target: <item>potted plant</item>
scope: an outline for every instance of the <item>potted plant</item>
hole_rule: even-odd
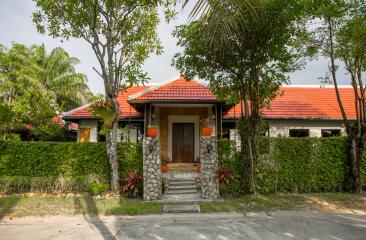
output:
[[[155,125],[149,125],[148,128],[148,136],[151,137],[156,137],[158,132],[158,127]]]
[[[208,125],[208,118],[205,118],[200,120],[202,127],[202,136],[211,136],[212,132],[212,128],[209,128]]]
[[[167,173],[169,170],[169,166],[167,165],[169,161],[166,161],[165,159],[163,160],[162,161],[161,172],[163,173]]]

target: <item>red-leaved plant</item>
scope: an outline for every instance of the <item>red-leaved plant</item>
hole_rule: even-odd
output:
[[[217,172],[217,175],[215,177],[219,182],[220,185],[223,185],[228,183],[229,182],[230,174],[231,176],[231,171],[229,167],[221,166],[220,166]]]
[[[122,193],[128,192],[128,195],[129,197],[136,196],[138,192],[138,187],[139,181],[142,177],[138,175],[137,170],[133,169],[135,170],[130,171],[127,176],[126,178],[122,179],[122,181],[126,183],[126,184],[121,187],[121,190],[124,192]]]

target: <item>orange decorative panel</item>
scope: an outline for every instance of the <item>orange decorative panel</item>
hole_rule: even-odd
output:
[[[90,142],[90,128],[81,128],[80,131],[80,136],[79,141],[82,142]]]

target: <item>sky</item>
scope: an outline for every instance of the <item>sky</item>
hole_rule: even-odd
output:
[[[89,44],[81,39],[71,39],[67,41],[60,39],[54,39],[46,35],[39,34],[36,29],[32,21],[32,13],[36,8],[32,0],[0,0],[0,44],[9,48],[13,42],[20,43],[28,45],[44,43],[47,49],[50,50],[55,47],[61,47],[67,51],[71,56],[78,58],[80,62],[76,67],[76,71],[86,74],[91,91],[95,94],[104,92],[103,81],[93,70],[93,66],[98,67],[98,62]],[[158,56],[152,55],[147,59],[142,69],[147,72],[150,78],[150,82],[155,83],[164,82],[179,75],[179,73],[171,64],[171,60],[175,53],[182,50],[176,46],[176,40],[171,34],[175,27],[188,22],[189,9],[183,11],[179,11],[177,18],[168,24],[163,19],[158,27],[158,33],[164,49],[164,53]],[[322,58],[317,60],[309,62],[302,70],[289,74],[291,84],[302,85],[319,84],[319,77],[324,77],[328,67],[328,61]],[[344,73],[344,68],[340,66],[338,75],[340,84],[348,84],[347,78]]]

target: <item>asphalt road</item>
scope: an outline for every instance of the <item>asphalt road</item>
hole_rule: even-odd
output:
[[[293,211],[289,212],[260,213],[236,214],[223,213],[219,214],[175,214],[140,216],[133,217],[123,216],[103,216],[95,217],[81,216],[67,217],[63,216],[53,217],[31,217],[12,219],[5,218],[0,221],[0,240],[17,239],[37,240],[50,239],[120,239],[185,240],[209,240],[213,239],[222,240],[237,239],[260,240],[294,239],[299,240],[318,240],[322,239],[339,240],[366,240],[366,215],[342,214],[306,211]]]

